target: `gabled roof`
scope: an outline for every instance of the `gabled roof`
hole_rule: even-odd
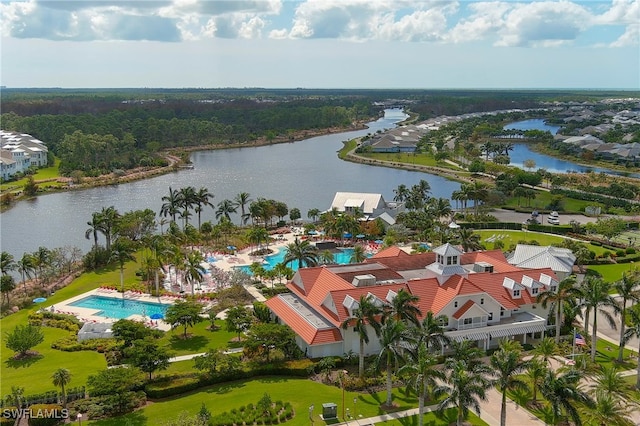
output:
[[[347,204],[351,205],[357,201],[353,200],[358,200],[358,206],[363,204],[363,213],[370,214],[380,205],[384,205],[385,203],[381,194],[366,193],[336,192],[330,208],[336,208],[340,211],[344,211]]]
[[[549,267],[555,271],[562,272],[571,272],[576,259],[575,255],[568,249],[550,246],[539,246],[522,244],[518,244],[513,252],[507,260],[511,264],[521,268],[533,269],[540,268]]]
[[[468,301],[464,303],[460,309],[453,314],[453,318],[458,319],[465,313],[473,306],[476,304],[473,300],[468,300]]]
[[[458,256],[462,255],[463,252],[461,251],[457,248],[449,243],[447,243],[443,245],[436,248],[432,251],[443,256]]]

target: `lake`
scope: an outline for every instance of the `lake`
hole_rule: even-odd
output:
[[[530,159],[534,161],[536,170],[541,168],[553,173],[584,172],[592,171],[597,173],[601,173],[630,176],[640,178],[640,174],[636,173],[625,173],[620,171],[597,167],[589,167],[578,164],[574,162],[561,159],[530,150],[530,144],[514,142],[514,150],[510,152],[511,165],[524,169],[524,161]],[[561,127],[548,125],[541,119],[529,119],[521,121],[510,123],[504,126],[503,129],[532,130],[550,131],[554,136]]]
[[[320,136],[297,142],[268,146],[194,152],[192,156],[194,168],[135,182],[112,186],[43,195],[32,200],[19,202],[12,208],[0,215],[0,226],[2,249],[20,258],[24,252],[35,252],[39,246],[53,248],[68,245],[79,247],[84,253],[91,248],[91,241],[84,236],[93,212],[99,211],[104,207],[113,206],[120,212],[149,208],[158,213],[162,204],[161,197],[167,194],[169,186],[175,189],[188,186],[207,188],[216,197],[211,201],[214,205],[225,199],[232,199],[240,192],[250,192],[252,200],[261,197],[283,201],[291,208],[298,207],[305,220],[309,209],[317,208],[322,211],[329,208],[336,191],[381,193],[386,200],[394,198],[393,190],[400,184],[411,186],[423,179],[430,183],[433,197],[450,198],[453,191],[459,189],[461,184],[430,174],[346,162],[337,158],[337,152],[346,140],[394,127],[396,123],[407,117],[401,110],[387,110],[382,118],[369,124],[369,129]],[[203,210],[202,219],[215,222],[214,209]]]

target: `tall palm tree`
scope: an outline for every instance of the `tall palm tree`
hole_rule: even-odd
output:
[[[446,335],[442,325],[447,318],[444,316],[435,317],[432,311],[428,311],[420,323],[420,325],[417,329],[418,336],[417,337],[419,344],[424,345],[426,349],[432,352],[439,351],[446,346],[450,344],[450,338]]]
[[[161,205],[160,215],[164,217],[170,216],[173,223],[177,222],[176,221],[176,215],[178,214],[180,207],[180,192],[169,187],[169,194],[160,198],[163,202],[162,207]]]
[[[635,302],[633,303],[640,301],[640,273],[637,270],[624,273],[621,280],[614,283],[613,287],[621,300],[619,313],[621,319],[619,343],[618,363],[622,363],[623,359],[623,352],[624,348],[623,341],[625,329],[625,324],[627,308],[627,301]]]
[[[437,389],[437,380],[444,380],[444,375],[442,371],[433,367],[438,363],[437,358],[423,345],[419,344],[409,352],[406,360],[406,364],[399,369],[398,374],[408,376],[408,387],[412,389],[417,394],[419,402],[418,425],[423,426],[424,408],[426,400],[429,400],[433,390]]]
[[[602,391],[616,396],[622,399],[627,399],[629,396],[627,392],[628,388],[624,377],[619,370],[617,366],[613,365],[614,366],[603,366],[594,374],[592,386],[595,391]]]
[[[290,262],[298,260],[298,270],[304,266],[302,265],[311,266],[316,266],[318,262],[318,249],[307,240],[300,241],[297,237],[293,243],[288,244],[286,248],[287,251],[283,260],[283,263],[287,264]]]
[[[313,221],[314,223],[318,221],[317,220],[320,214],[320,210],[316,208],[312,208],[311,210],[310,208],[307,214],[307,217]]]
[[[593,316],[591,342],[591,361],[595,363],[597,338],[598,313],[602,315],[613,329],[617,327],[613,316],[605,307],[613,308],[617,312],[618,306],[613,298],[609,293],[611,284],[599,278],[596,278],[588,281],[590,284],[583,288],[582,295],[582,306],[593,311]]]
[[[382,312],[381,308],[377,306],[371,298],[361,294],[357,307],[352,312],[351,317],[346,319],[340,326],[345,330],[353,326],[354,330],[358,335],[359,341],[359,362],[358,377],[361,378],[364,376],[364,345],[369,343],[369,326],[379,335],[380,327],[377,318]]]
[[[29,253],[25,252],[22,257],[17,263],[18,269],[21,274],[25,295],[27,294],[26,279],[31,279],[31,274],[35,267],[34,262],[33,256]]]
[[[551,311],[555,311],[555,324],[556,328],[555,333],[555,340],[558,344],[560,340],[560,330],[563,319],[563,312],[565,303],[575,304],[577,299],[582,295],[579,289],[575,287],[575,278],[571,277],[567,277],[560,282],[555,292],[550,288],[540,293],[537,298],[538,302],[546,309],[548,305]]]
[[[94,245],[94,249],[97,254],[98,244],[98,232],[100,232],[101,220],[102,220],[99,212],[94,212],[92,215],[92,220],[86,223],[89,227],[85,232],[85,238],[90,240],[93,236]],[[95,256],[94,259],[95,261]]]
[[[208,189],[202,186],[195,194],[194,201],[196,205],[195,210],[198,216],[198,230],[201,230],[201,213],[204,208],[208,206],[212,208],[214,207],[210,200],[214,198],[214,195],[210,193]]]
[[[385,405],[390,408],[393,404],[392,383],[393,372],[404,358],[405,354],[405,348],[412,343],[412,339],[404,323],[395,320],[391,318],[384,322],[380,330],[380,345],[381,349],[375,359],[376,368],[380,369],[384,368],[386,372],[386,389],[387,393]]]
[[[218,208],[215,214],[216,219],[224,218],[231,222],[230,213],[237,213],[237,208],[233,201],[229,200],[230,199],[226,199],[218,203]]]
[[[268,242],[269,238],[269,234],[265,228],[257,226],[254,226],[248,230],[246,234],[248,239],[250,243],[255,243],[260,250],[262,241]]]
[[[465,252],[476,251],[482,249],[482,245],[480,242],[480,238],[479,234],[476,234],[473,229],[469,228],[458,228],[456,231],[456,235],[454,240],[456,244],[460,244]]]
[[[579,384],[582,376],[578,370],[571,369],[558,373],[549,368],[540,389],[541,393],[549,403],[555,425],[565,417],[570,418],[573,423],[578,426],[582,426],[582,420],[579,413],[578,406],[583,403],[588,406],[592,405],[592,401],[588,394],[580,388]]]
[[[200,264],[204,261],[202,254],[198,251],[194,251],[189,253],[184,264],[183,275],[186,282],[190,284],[191,288],[191,294],[194,295],[195,293],[195,284],[203,282],[203,277],[206,271]]]
[[[452,210],[451,205],[449,199],[441,198],[431,198],[427,206],[429,212],[435,219],[439,221],[443,218],[447,219],[451,216]]]
[[[510,347],[508,341],[504,340],[500,344],[500,349],[493,353],[490,359],[490,364],[494,371],[496,377],[495,384],[500,392],[502,393],[500,422],[501,426],[506,426],[506,414],[507,390],[527,390],[527,384],[519,375],[526,370],[528,363],[522,359],[522,351],[519,344],[515,342],[518,347]]]
[[[478,217],[478,208],[481,201],[485,201],[487,198],[489,193],[486,184],[480,181],[475,181],[471,184],[468,184],[468,197],[474,201],[474,215]]]
[[[333,264],[335,263],[335,259],[334,255],[332,251],[328,249],[319,252],[318,256],[318,260],[319,264]]]
[[[636,304],[627,310],[627,327],[626,327],[623,339],[623,344],[626,344],[631,338],[636,337],[640,340],[640,304]],[[640,362],[638,362],[637,369],[636,389],[640,390]],[[638,354],[640,354],[640,343],[638,349]]]
[[[364,248],[361,244],[357,244],[353,247],[353,250],[352,254],[350,258],[350,263],[362,263],[367,257],[366,258],[366,253]]]
[[[197,197],[196,193],[195,188],[191,186],[187,186],[179,190],[179,194],[180,206],[183,209],[180,213],[181,218],[184,220],[183,227],[183,231],[188,224],[189,217],[191,216],[190,210],[193,206],[197,204]]]
[[[442,412],[449,407],[455,407],[457,411],[456,420],[456,426],[462,426],[464,419],[468,416],[469,408],[473,408],[479,415],[480,411],[480,400],[484,401],[487,397],[486,392],[491,386],[491,381],[487,378],[491,371],[489,367],[481,362],[475,363],[470,365],[466,360],[452,357],[445,360],[445,367],[444,371],[445,375],[444,383],[436,389],[437,392],[448,395],[438,403],[438,411]]]
[[[103,207],[100,213],[100,223],[99,230],[105,237],[106,242],[105,247],[107,251],[110,251],[112,239],[115,237],[118,221],[120,219],[120,215],[113,205],[108,207]]]
[[[135,248],[130,240],[123,237],[116,239],[113,245],[110,256],[110,260],[118,263],[120,271],[120,280],[122,295],[124,300],[124,266],[126,262],[132,261],[136,260],[133,254],[135,252]]]
[[[241,222],[243,225],[247,223],[251,215],[246,212],[246,206],[252,201],[249,193],[245,192],[240,192],[242,193],[237,194],[234,200],[237,206],[239,206],[241,210]]]
[[[32,255],[34,262],[34,267],[35,265],[34,273],[36,273],[36,280],[38,280],[38,273],[40,277],[40,283],[43,283],[44,270],[51,264],[51,251],[47,248],[41,245]]]
[[[540,358],[536,357],[530,359],[527,366],[526,375],[529,380],[531,384],[532,392],[532,398],[531,402],[534,407],[537,403],[537,393],[544,380],[547,371],[549,367],[547,362]]]
[[[400,289],[397,294],[384,308],[384,321],[392,318],[396,321],[405,323],[406,326],[410,324],[418,326],[419,322],[418,318],[421,314],[420,310],[417,304],[419,300],[418,296],[413,295],[404,289]]]
[[[409,190],[406,185],[402,184],[399,184],[397,188],[393,190],[394,194],[395,194],[393,199],[397,202],[403,202],[408,198],[409,194]]]
[[[69,370],[65,368],[57,368],[52,375],[52,384],[57,387],[61,387],[61,391],[63,407],[66,409],[67,405],[67,397],[65,389],[65,386],[69,384],[71,380],[71,374]]]

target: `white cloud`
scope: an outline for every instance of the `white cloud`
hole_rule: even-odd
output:
[[[640,23],[635,23],[637,24],[628,25],[624,33],[616,40],[610,44],[610,47],[615,47],[638,46],[640,43]]]
[[[468,18],[462,20],[450,30],[447,36],[448,40],[454,43],[474,42],[495,35],[498,30],[504,26],[506,13],[512,9],[512,5],[505,2],[481,2],[470,4],[468,6],[472,13]]]
[[[545,1],[526,4],[518,4],[514,6],[513,10],[507,13],[504,26],[498,30],[499,39],[495,46],[542,46],[551,44],[555,45],[570,42],[576,39],[581,32],[587,29],[592,16],[588,10],[577,4],[566,1],[556,2]]]

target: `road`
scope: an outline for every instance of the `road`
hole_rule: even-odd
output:
[[[490,214],[496,217],[498,221],[502,222],[523,223],[532,216],[528,213],[521,213],[509,210],[501,209],[495,209],[490,212]],[[591,217],[580,214],[567,214],[559,213],[559,220],[561,225],[568,225],[573,220],[583,224],[590,222],[597,222],[597,217]],[[628,221],[632,220],[638,220],[638,216],[615,216]],[[546,225],[546,215],[541,214],[538,219],[541,223]],[[604,215],[600,217],[606,217]]]

